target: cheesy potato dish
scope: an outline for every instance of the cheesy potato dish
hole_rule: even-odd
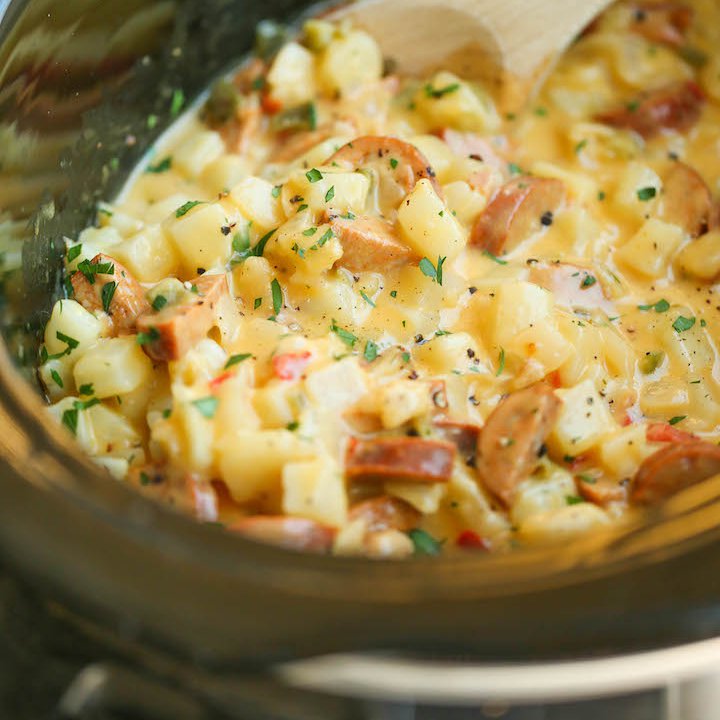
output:
[[[442,70],[426,78],[398,77],[367,32],[323,19],[309,20],[295,37],[270,24],[260,25],[257,54],[189,110],[152,152],[118,199],[98,208],[97,223],[66,243],[67,298],[57,302],[47,325],[39,372],[55,417],[111,475],[200,518],[246,536],[294,549],[382,557],[506,549],[559,541],[611,527],[688,486],[720,473],[718,345],[720,334],[720,213],[715,199],[720,173],[720,24],[713,0],[674,2],[622,2],[594,22],[567,52],[538,96],[520,113],[507,113],[487,89]],[[172,96],[173,115],[184,109],[179,90]]]

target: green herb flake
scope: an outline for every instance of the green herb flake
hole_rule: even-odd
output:
[[[411,356],[409,352],[403,352],[401,357],[402,357],[403,362],[408,363],[410,362],[411,358]]]
[[[374,301],[363,291],[361,291],[360,294],[363,299],[370,305],[373,307],[377,307]]]
[[[483,254],[490,259],[498,264],[503,265],[507,265],[508,261],[502,259],[492,253],[488,250],[483,250]]]
[[[547,108],[543,107],[538,107],[534,109],[534,114],[539,117],[545,117],[549,114]]]
[[[78,340],[69,336],[65,334],[60,331],[56,331],[56,338],[67,345],[66,353],[69,354],[70,350],[76,349],[79,344]]]
[[[162,411],[162,418],[167,419],[171,416],[172,412],[171,408],[167,408]]]
[[[457,91],[461,87],[460,83],[453,83],[441,88],[435,88],[429,83],[424,86],[425,96],[428,97],[437,99]]]
[[[431,261],[426,257],[422,258],[419,264],[419,268],[423,274],[431,278],[439,284],[442,285],[443,277],[442,272],[442,268],[446,258],[438,256],[437,266],[433,265]]]
[[[323,247],[334,235],[333,229],[329,228],[320,238],[317,243],[318,247]]]
[[[569,495],[565,497],[566,503],[568,505],[574,505],[581,504],[585,502],[583,498],[578,496],[573,496]]]
[[[670,305],[668,301],[664,299],[659,299],[655,304],[641,305],[637,306],[639,310],[644,311],[648,311],[653,310],[658,313],[662,313],[666,312],[670,309]]]
[[[442,547],[442,543],[437,540],[424,530],[417,528],[406,532],[413,544],[414,550],[414,554],[418,556],[436,556],[440,554]]]
[[[297,421],[292,421],[285,426],[287,430],[292,432],[298,429],[299,427],[299,422]]]
[[[272,188],[271,194],[273,198],[278,198],[281,192],[282,186],[283,185],[277,185]]]
[[[391,158],[389,162],[392,169],[396,169],[398,165],[398,160],[395,158]]]
[[[136,341],[138,345],[144,345],[153,343],[160,339],[160,335],[159,331],[155,328],[150,328],[149,332],[145,333],[142,332],[137,334]]]
[[[168,156],[159,162],[153,165],[149,165],[146,167],[145,172],[153,174],[160,174],[166,172],[171,169],[172,165],[172,158]]]
[[[504,348],[500,348],[498,359],[498,368],[496,372],[496,377],[501,376],[504,371],[505,367],[505,352]]]
[[[202,398],[192,401],[192,405],[207,419],[212,419],[215,415],[219,403],[219,399],[209,395],[208,397]]]
[[[78,418],[78,410],[74,408],[72,409],[64,410],[61,422],[75,435],[77,434]]]
[[[258,309],[262,304],[263,299],[262,297],[258,297],[254,299],[254,309]]]
[[[681,422],[687,418],[687,415],[682,415],[680,416],[675,416],[673,417],[668,421],[669,425],[675,425]]]
[[[508,169],[511,175],[519,175],[523,174],[523,171],[521,167],[515,163],[514,162],[510,162],[509,164],[508,162]]]
[[[586,289],[593,286],[597,283],[597,279],[593,275],[587,274],[582,281],[580,285],[581,289]]]
[[[598,201],[602,202],[603,201],[606,199],[606,195],[605,191],[599,190],[597,196]]]
[[[73,246],[68,249],[66,257],[68,262],[71,262],[81,255],[82,251],[82,244],[78,244]]]
[[[587,139],[583,139],[575,145],[574,152],[579,155],[583,150],[587,147],[588,141]]]
[[[594,477],[590,475],[586,474],[579,474],[578,477],[581,481],[582,482],[586,484],[596,484],[598,480]]]
[[[394,290],[390,292],[390,296],[393,298],[397,298],[397,294],[398,294],[397,290]]]
[[[707,323],[705,319],[701,319],[700,322],[700,326],[704,328],[705,327],[707,326]]]
[[[273,279],[271,283],[271,289],[273,308],[273,312],[276,317],[282,307],[283,301],[283,297],[282,290],[279,283],[277,279]]]
[[[637,190],[637,194],[638,200],[642,202],[646,202],[656,197],[657,191],[655,187],[648,186]]]
[[[673,322],[672,326],[675,331],[679,333],[686,331],[690,329],[695,325],[696,319],[695,317],[685,317],[681,315]]]
[[[305,173],[306,177],[311,184],[317,182],[323,178],[322,174],[317,168],[313,168]]]
[[[318,227],[312,227],[307,229],[302,232],[303,235],[308,237],[314,235],[317,231]]]
[[[185,103],[185,97],[184,93],[182,89],[179,88],[174,90],[172,96],[170,106],[170,113],[171,117],[175,117],[179,114],[183,107]]]
[[[149,114],[146,120],[146,122],[147,128],[151,130],[155,128],[157,126],[158,122],[158,116],[154,114]]]
[[[91,383],[87,383],[81,385],[78,390],[79,395],[84,396],[90,396],[94,395],[94,385]]]
[[[185,203],[175,210],[175,217],[178,218],[182,217],[188,213],[191,210],[197,206],[204,203],[204,201],[194,200]]]
[[[371,340],[367,340],[364,349],[363,356],[368,363],[372,362],[377,358],[378,354],[378,347],[376,343]]]
[[[162,295],[157,295],[152,302],[152,306],[154,310],[159,311],[164,308],[167,304],[167,298]]]
[[[249,358],[253,357],[251,353],[239,353],[231,356],[225,364],[224,369],[228,369],[248,359]]]
[[[331,186],[328,190],[325,195],[325,202],[327,203],[331,201],[334,198],[335,194],[335,190],[334,186]]]
[[[101,298],[103,309],[107,314],[110,314],[110,306],[116,290],[117,288],[117,284],[115,281],[111,281],[102,286],[101,293]]]
[[[54,369],[50,369],[50,375],[53,380],[60,388],[64,388],[64,384],[62,379],[58,372]]]
[[[343,342],[352,349],[357,341],[357,337],[349,331],[337,325],[333,318],[332,323],[330,328],[331,332],[335,333]]]

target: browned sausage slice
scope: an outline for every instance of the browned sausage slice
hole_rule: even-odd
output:
[[[474,465],[476,458],[478,440],[480,433],[480,427],[474,424],[457,422],[444,419],[436,419],[433,424],[439,436],[448,442],[455,444],[461,457],[467,464]]]
[[[557,305],[572,309],[578,308],[587,309],[601,309],[609,315],[613,315],[616,307],[606,297],[601,283],[590,269],[581,267],[570,263],[553,262],[549,263],[532,263],[529,275],[530,281],[552,292]]]
[[[79,270],[72,275],[71,280],[75,297],[80,304],[91,312],[107,311],[115,335],[132,332],[139,316],[148,311],[150,307],[142,287],[127,269],[112,258],[104,254],[98,254],[85,266],[86,272]],[[95,272],[99,267],[109,272]]]
[[[511,506],[518,484],[529,476],[537,466],[543,445],[557,417],[561,404],[550,386],[544,383],[539,383],[509,395],[503,399],[490,415],[481,432],[478,444],[477,471],[486,487],[507,506]]]
[[[720,472],[720,447],[710,443],[699,441],[669,445],[661,449],[643,461],[632,482],[630,498],[634,503],[647,505],[656,503],[692,485],[706,480]]]
[[[629,30],[644,37],[652,42],[664,44],[674,47],[681,47],[685,42],[685,36],[693,20],[693,9],[684,3],[674,2],[640,2],[632,5],[633,15]]]
[[[704,93],[698,85],[691,81],[680,81],[646,93],[636,102],[614,110],[598,115],[597,120],[603,123],[637,132],[646,139],[651,138],[665,129],[684,131],[688,130],[698,121],[705,98]]]
[[[337,216],[330,219],[330,225],[335,235],[339,238],[343,248],[343,255],[335,264],[346,268],[352,272],[381,271],[402,265],[412,257],[413,253],[408,247],[397,240],[391,224],[371,216],[360,216],[353,219]]]
[[[593,482],[589,482],[581,477],[578,477],[576,483],[579,494],[586,500],[601,506],[614,502],[625,500],[627,496],[627,490],[624,484],[604,479],[598,479]]]
[[[226,275],[205,274],[191,281],[193,287],[197,289],[196,296],[189,302],[166,306],[161,311],[148,313],[138,318],[137,325],[138,332],[146,334],[146,341],[142,347],[148,356],[155,360],[165,362],[178,359],[184,355],[198,342],[206,336],[208,332],[216,323],[216,307],[223,296],[230,296]]]
[[[508,182],[500,189],[474,223],[470,238],[470,244],[497,255],[510,251],[522,241],[541,228],[544,222],[552,222],[552,216],[563,202],[565,195],[564,184],[558,179],[521,176]]]
[[[350,522],[361,518],[365,523],[367,530],[371,532],[393,529],[404,532],[418,527],[421,516],[419,512],[405,501],[386,495],[382,495],[357,503],[350,508],[349,515]]]
[[[305,518],[280,516],[250,516],[234,522],[228,529],[250,539],[282,547],[286,549],[301,551],[324,553],[331,549],[335,534],[335,529]]]
[[[451,478],[456,450],[455,446],[451,443],[414,437],[397,437],[366,440],[351,439],[346,452],[346,477],[352,481],[382,481],[395,480],[423,483],[446,482]]]
[[[678,161],[671,168],[664,179],[663,190],[663,219],[681,227],[693,237],[702,236],[709,228],[713,206],[713,199],[710,189],[698,172],[691,167]]]
[[[429,179],[438,195],[442,196],[442,192],[434,172],[427,159],[416,147],[411,144],[393,137],[385,136],[364,136],[347,143],[325,161],[324,165],[336,164],[354,170],[364,167],[379,160],[382,161],[382,169],[384,173],[392,175],[395,180],[406,192],[410,192],[418,180],[424,178]],[[391,159],[398,162],[391,164]]]

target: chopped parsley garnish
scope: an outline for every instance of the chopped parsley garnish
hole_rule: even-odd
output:
[[[369,339],[366,343],[363,354],[363,356],[368,363],[373,362],[377,358],[378,354],[378,347],[376,343]]]
[[[453,83],[441,88],[435,88],[429,83],[424,86],[425,96],[432,98],[440,98],[445,95],[450,94],[459,90],[461,86],[460,83]]]
[[[363,291],[361,291],[360,294],[363,299],[370,305],[373,307],[377,307],[374,301]]]
[[[167,304],[167,300],[165,296],[161,295],[157,295],[153,301],[152,306],[154,310],[159,311],[164,308]]]
[[[138,333],[136,341],[138,345],[143,345],[150,344],[160,339],[160,335],[159,331],[155,328],[150,328],[149,332],[145,333]]]
[[[574,149],[575,154],[580,154],[585,147],[586,147],[588,143],[588,139],[584,139],[579,142],[576,145]]]
[[[566,499],[566,504],[568,505],[572,505],[581,504],[585,502],[583,498],[578,496],[572,496],[568,495],[565,499]]]
[[[402,356],[402,360],[406,363],[409,363],[411,358],[411,356],[409,352],[403,352],[401,358]]]
[[[252,353],[242,353],[240,354],[236,354],[231,356],[225,364],[224,369],[228,369],[233,366],[242,362],[247,359],[252,357]]]
[[[442,547],[442,543],[437,540],[424,530],[417,528],[406,532],[413,544],[415,555],[419,555],[436,556],[440,554]]]
[[[315,103],[309,102],[283,111],[275,115],[271,121],[271,127],[275,132],[279,132],[291,130],[294,131],[306,129],[309,130],[315,130],[317,126],[317,109]]]
[[[337,325],[333,318],[332,323],[330,328],[331,332],[335,333],[342,341],[344,343],[350,347],[353,348],[357,341],[357,337],[349,331]]]
[[[92,383],[88,383],[80,386],[78,390],[79,395],[89,396],[94,395],[94,387]]]
[[[586,474],[579,474],[578,477],[583,483],[588,484],[596,484],[598,480],[594,477],[590,475]]]
[[[646,202],[656,197],[657,191],[655,187],[648,186],[637,190],[637,196],[639,201]]]
[[[172,158],[168,156],[156,164],[147,166],[144,172],[158,174],[163,173],[171,169],[172,163]]]
[[[515,163],[514,162],[510,162],[509,164],[508,162],[508,169],[512,176],[513,175],[519,175],[523,174],[523,171],[521,167]]]
[[[317,168],[313,168],[305,173],[306,177],[311,184],[317,182],[323,178],[322,174]]]
[[[393,298],[396,298],[398,293],[397,290],[394,290],[390,292],[390,296]]]
[[[62,417],[62,424],[66,426],[75,436],[77,432],[78,418],[78,410],[74,408],[72,409],[64,410]]]
[[[303,203],[304,204],[299,205],[297,209],[297,213],[299,213],[307,209],[308,209],[309,206],[307,204]]]
[[[279,283],[277,279],[273,279],[271,283],[271,290],[273,307],[273,311],[274,315],[277,315],[282,307],[283,301],[283,297],[282,290]]]
[[[292,432],[298,429],[299,427],[299,422],[297,421],[292,421],[285,426],[287,430]]]
[[[580,285],[581,289],[586,289],[593,286],[597,283],[597,279],[593,275],[587,274],[582,281]]]
[[[82,251],[82,243],[77,245],[73,246],[68,249],[66,257],[68,262],[72,262],[74,260],[79,257]]]
[[[147,128],[152,130],[153,129],[157,126],[158,122],[158,116],[154,114],[149,114],[146,121],[147,127]]]
[[[660,300],[653,304],[643,305],[639,305],[638,309],[642,311],[648,311],[653,310],[658,313],[663,313],[669,311],[670,305],[668,301],[664,299],[660,299]]]
[[[633,113],[637,111],[640,105],[640,103],[638,100],[634,100],[627,103],[626,104],[626,109]]]
[[[199,412],[207,419],[212,419],[215,415],[219,403],[219,399],[211,396],[192,401],[192,405],[196,407]]]
[[[324,246],[334,235],[333,229],[329,228],[321,237],[316,244],[320,247]]]
[[[263,297],[258,297],[254,299],[254,309],[258,309],[262,304]]]
[[[110,306],[112,302],[113,297],[117,288],[117,284],[115,281],[111,281],[102,286],[101,293],[101,297],[103,309],[106,313],[110,314]]]
[[[334,198],[335,194],[335,190],[334,186],[331,186],[328,190],[325,195],[325,203],[329,202]]]
[[[301,259],[305,259],[306,255],[306,253],[304,249],[300,247],[297,243],[294,243],[291,248]]]
[[[442,267],[447,257],[440,257],[439,255],[436,267],[427,257],[422,258],[419,264],[419,267],[423,274],[431,278],[440,285],[442,285],[443,278],[442,273]]]
[[[498,368],[496,372],[496,376],[499,377],[503,372],[505,368],[505,352],[504,348],[500,348],[498,359]]]
[[[543,107],[536,107],[534,111],[534,115],[541,117],[545,117],[549,114],[547,108]]]
[[[187,214],[190,210],[199,205],[204,203],[204,201],[194,200],[185,203],[175,210],[175,217],[179,218]]]
[[[501,265],[507,265],[508,261],[502,259],[492,253],[488,250],[483,250],[483,254],[495,262]]]
[[[398,165],[398,160],[395,158],[391,158],[389,162],[392,169],[396,169]]]
[[[678,333],[686,331],[690,329],[695,325],[696,319],[695,317],[685,317],[681,315],[674,321],[672,326]]]
[[[61,388],[63,388],[64,384],[62,379],[58,372],[54,369],[50,369],[50,375],[54,382]]]
[[[248,231],[246,227],[242,232],[235,233],[232,244],[234,254],[230,261],[231,266],[244,262],[249,256],[262,257],[267,243],[278,228],[275,228],[262,237],[255,246],[250,247],[250,241]]]
[[[183,90],[178,88],[174,90],[172,95],[170,107],[170,113],[171,117],[175,117],[179,114],[183,107],[185,103],[185,96]]]
[[[77,348],[79,344],[78,340],[67,335],[57,330],[56,334],[56,338],[67,345],[68,349],[66,351],[67,355],[72,350]]]
[[[98,274],[106,274],[110,275],[114,273],[114,265],[112,262],[98,263],[93,263],[86,259],[83,259],[77,266],[78,271],[82,273],[91,285],[95,283],[95,276]]]
[[[303,231],[302,234],[305,236],[310,236],[314,235],[317,231],[317,227],[312,227]]]
[[[598,191],[597,197],[598,201],[602,202],[603,201],[606,199],[606,194],[604,191],[600,190],[601,191]]]
[[[282,185],[277,185],[272,188],[272,189],[271,193],[273,198],[278,198],[280,194],[282,187]]]
[[[681,422],[687,418],[687,415],[683,415],[679,416],[674,416],[667,422],[671,425],[675,425]]]

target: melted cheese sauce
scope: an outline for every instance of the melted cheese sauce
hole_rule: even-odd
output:
[[[382,59],[372,39],[361,32],[313,20],[302,42],[289,43],[267,64],[244,66],[234,83],[216,87],[204,108],[193,110],[151,154],[146,168],[68,249],[68,271],[84,273],[98,252],[116,260],[140,283],[154,309],[191,302],[196,277],[224,273],[235,302],[218,312],[208,336],[168,363],[146,357],[147,337],[112,327],[113,297],[103,310],[70,300],[59,302],[46,331],[47,360],[40,369],[55,414],[111,473],[206,519],[266,540],[311,549],[396,557],[457,547],[502,550],[522,544],[557,541],[624,521],[632,509],[627,493],[642,462],[667,443],[674,428],[717,443],[720,425],[720,394],[717,341],[720,331],[720,240],[711,199],[720,178],[720,31],[717,6],[710,0],[693,0],[691,26],[682,29],[682,42],[656,42],[637,30],[646,19],[627,3],[614,6],[566,53],[538,98],[517,116],[504,116],[486,91],[446,72],[421,80],[382,75]],[[403,438],[446,440],[443,422],[481,429],[503,397],[541,382],[551,385],[562,404],[529,469],[504,503],[467,450],[456,450],[450,475],[432,480],[384,472],[372,480],[345,472],[354,439]],[[683,128],[664,127],[651,137],[597,119],[612,110],[640,113],[648,90],[697,82],[705,96],[696,119]],[[330,159],[344,145],[367,135],[400,138],[423,153],[434,177],[397,183],[407,159],[394,147],[349,165]],[[474,230],[480,216],[492,212],[501,188],[539,181],[537,213],[526,219],[499,214],[492,229],[507,239],[493,253]],[[366,238],[347,238],[335,224],[339,216],[349,227],[365,216],[384,221],[392,242],[409,252],[400,263]],[[414,517],[403,525],[352,512],[357,502],[393,498]],[[560,203],[547,190],[552,179],[562,188]],[[348,269],[351,245],[361,258]],[[501,437],[508,448],[527,438]],[[301,520],[294,526],[277,522],[279,516]]]

